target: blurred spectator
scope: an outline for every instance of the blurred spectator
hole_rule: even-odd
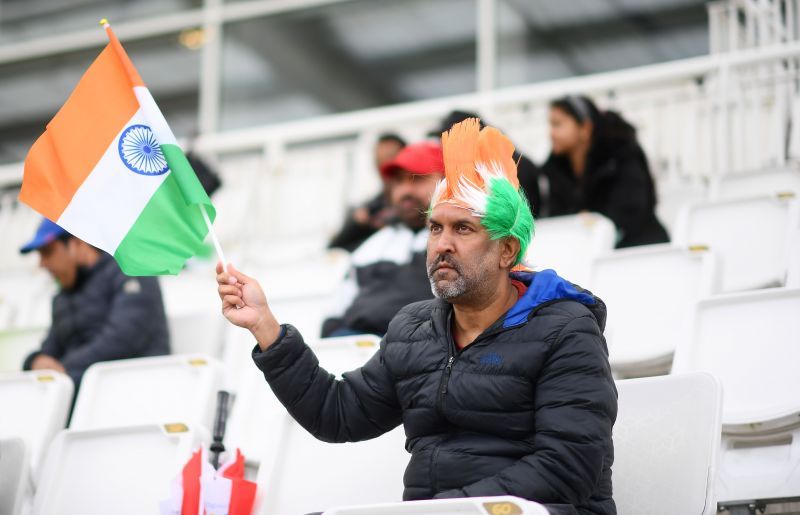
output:
[[[516,149],[512,157],[517,163],[518,177],[520,184],[531,207],[534,216],[538,218],[541,214],[539,208],[542,201],[539,184],[540,171],[532,161],[520,153]],[[440,126],[429,132],[429,136],[437,139],[441,138],[442,133],[447,131],[455,124],[463,121],[468,118],[479,118],[481,128],[492,124],[486,124],[478,114],[459,110],[454,110],[447,115],[441,122]]]
[[[77,390],[85,370],[93,363],[110,360],[169,354],[169,341],[166,318],[158,281],[153,277],[129,277],[123,274],[112,257],[68,233],[57,224],[44,219],[32,240],[20,249],[23,254],[37,250],[40,256],[40,266],[48,271],[61,287],[52,304],[52,323],[40,350],[29,355],[22,366],[25,370],[48,369],[66,373],[73,379]]]
[[[566,96],[551,103],[549,118],[552,153],[542,168],[549,180],[549,194],[544,208],[549,216],[567,215],[585,211],[599,212],[612,220],[617,228],[617,248],[665,242],[669,241],[668,234],[655,215],[656,195],[654,183],[645,154],[637,141],[634,127],[614,111],[601,112],[590,99],[584,96]]]
[[[348,212],[344,225],[340,231],[329,243],[330,248],[338,247],[352,252],[369,237],[392,221],[395,213],[388,200],[388,186],[386,180],[381,176],[383,187],[380,193],[362,205],[355,208]],[[383,165],[389,162],[406,146],[406,142],[398,135],[391,133],[386,133],[379,137],[374,150],[374,158],[376,170],[380,170]]]
[[[423,142],[406,146],[392,161],[382,164],[381,174],[389,186],[390,201],[397,214],[397,220],[374,234],[355,250],[352,256],[352,266],[335,302],[335,311],[323,324],[322,337],[369,333],[382,335],[386,332],[389,322],[400,309],[409,303],[432,298],[432,293],[425,266],[427,237],[426,216],[437,181],[443,177],[443,158],[440,144],[433,142]]]

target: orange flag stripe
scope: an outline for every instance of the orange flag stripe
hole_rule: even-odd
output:
[[[140,108],[132,87],[144,85],[115,36],[110,32],[111,41],[87,70],[66,102],[47,126],[46,130],[34,144],[25,159],[23,187],[19,198],[54,222],[58,219],[78,189],[96,165],[125,124]]]

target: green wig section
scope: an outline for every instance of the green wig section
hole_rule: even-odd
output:
[[[494,240],[506,237],[514,237],[519,243],[521,247],[514,265],[519,265],[523,261],[535,229],[534,219],[528,202],[522,191],[515,189],[513,185],[504,178],[495,178],[490,181],[489,187],[490,193],[487,199],[486,212],[480,223],[489,231],[490,237]]]

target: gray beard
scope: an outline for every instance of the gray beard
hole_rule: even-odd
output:
[[[459,274],[456,280],[445,283],[445,285],[440,287],[434,279],[430,279],[432,293],[437,298],[444,300],[450,300],[464,295],[467,291],[468,287],[467,282],[463,275]]]

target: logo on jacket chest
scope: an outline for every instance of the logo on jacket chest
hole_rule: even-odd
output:
[[[504,361],[502,356],[495,352],[488,352],[479,356],[479,363],[482,365],[498,366],[503,364]]]

